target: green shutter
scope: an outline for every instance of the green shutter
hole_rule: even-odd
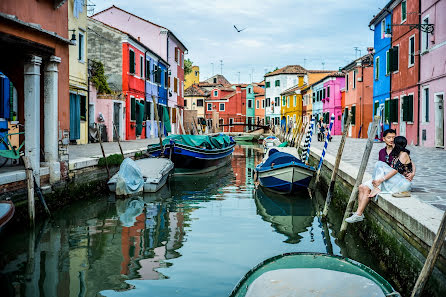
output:
[[[406,3],[407,5],[406,1],[403,1],[401,5],[402,14],[401,18],[403,19],[401,19],[402,21],[406,20],[407,16],[407,8]]]
[[[408,96],[403,96],[402,99],[402,110],[403,114],[402,119],[404,121],[408,121],[408,116],[409,118],[408,113],[409,109],[408,104]]]
[[[398,70],[399,68],[398,61],[399,51],[399,47],[394,47],[389,50],[390,56],[390,71],[393,72]]]
[[[390,105],[390,121],[391,123],[395,122],[399,122],[398,119],[398,113],[399,103],[398,99],[392,99]]]
[[[136,120],[136,103],[135,98],[131,98],[131,103],[130,118],[132,121]]]
[[[387,76],[390,72],[390,51],[387,51],[386,54],[386,74]]]
[[[385,123],[389,123],[390,119],[390,100],[386,100],[385,103],[384,113],[384,117]]]
[[[379,102],[375,102],[374,105],[374,115],[376,116],[378,114]]]
[[[349,112],[347,106],[344,111],[344,125],[347,123],[348,113]]]
[[[129,52],[129,72],[133,74],[134,72],[135,74],[135,55],[133,51],[131,49]]]
[[[412,95],[406,96],[407,98],[407,110],[408,108],[407,115],[407,121],[409,122],[413,122],[413,98],[414,96]]]
[[[356,121],[355,122],[356,114],[356,106],[352,106],[352,115],[351,124],[354,125]]]

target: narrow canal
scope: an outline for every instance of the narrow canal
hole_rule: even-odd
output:
[[[199,177],[175,177],[159,193],[128,199],[116,199],[105,194],[93,200],[77,202],[57,212],[52,220],[39,225],[34,235],[29,232],[1,234],[0,263],[2,296],[223,296],[227,296],[242,276],[250,269],[261,261],[278,254],[296,251],[332,253],[349,257],[359,261],[381,273],[359,239],[340,245],[333,236],[332,230],[339,230],[340,219],[332,214],[333,225],[323,225],[316,214],[315,200],[303,193],[292,199],[271,195],[258,190],[254,192],[253,169],[261,159],[260,148],[253,146],[237,146],[231,164],[215,172]]]

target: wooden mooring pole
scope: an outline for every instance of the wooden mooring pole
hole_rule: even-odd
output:
[[[365,172],[372,148],[376,133],[378,124],[381,117],[376,115],[369,135],[366,146],[360,166],[357,178],[349,199],[343,218],[338,239],[343,240],[345,235],[348,223],[344,220],[349,217],[355,203],[357,197],[359,186],[362,182],[363,177]]]
[[[113,122],[113,125],[114,131],[117,137],[117,141],[119,146],[122,157],[125,158],[124,155],[120,142],[120,137],[115,124]]]
[[[322,215],[322,219],[325,219],[328,213],[328,211],[331,201],[333,195],[336,178],[342,156],[349,127],[350,127],[351,119],[352,116],[351,111],[348,114],[347,120],[345,126],[344,124],[344,129],[340,144],[338,150],[334,166],[332,173],[328,191],[327,194],[323,211]]]
[[[154,105],[155,115],[155,119],[157,123],[157,128],[160,145],[161,153],[163,153],[163,149],[161,129],[160,124],[161,124],[159,120],[158,111],[158,107],[156,102],[155,97],[156,96],[152,95],[152,100]]]
[[[98,133],[99,141],[103,157],[105,162],[108,178],[109,180],[110,178],[110,173],[108,165],[107,157],[106,157],[102,142],[102,138],[101,131],[100,127],[98,125],[99,129],[98,127]]]
[[[425,285],[429,278],[435,266],[435,263],[441,250],[446,234],[446,212],[444,212],[439,228],[424,265],[416,282],[412,292],[411,297],[420,297]]]
[[[23,156],[23,158],[26,174],[27,183],[28,203],[28,209],[30,224],[31,228],[33,229],[35,225],[35,207],[34,186],[34,182],[33,171],[32,171],[30,162],[28,156]]]

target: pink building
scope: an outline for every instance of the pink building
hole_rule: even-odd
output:
[[[446,91],[446,68],[444,63],[446,55],[446,18],[443,16],[446,11],[446,0],[421,0],[421,22],[424,24],[433,24],[434,28],[432,33],[421,32],[420,63],[420,121],[419,125],[420,145],[430,147],[437,147],[444,148],[444,139],[446,138],[445,127],[445,116],[444,99]]]
[[[115,6],[112,6],[92,16],[93,18],[130,34],[138,39],[142,43],[146,45],[169,64],[167,83],[168,88],[167,95],[167,105],[171,121],[172,133],[180,133],[180,129],[184,107],[184,99],[183,95],[184,81],[184,53],[188,50],[185,46],[169,29],[149,21],[119,8]]]
[[[333,113],[335,115],[335,119],[332,131],[332,135],[342,135],[342,98],[341,89],[345,87],[345,75],[341,72],[335,72],[326,76],[322,81],[323,85],[322,95],[323,110],[325,122],[329,123],[330,118]]]

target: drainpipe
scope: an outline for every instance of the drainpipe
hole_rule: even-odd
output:
[[[420,96],[421,94],[420,89],[421,85],[418,83],[417,92],[418,92],[417,109],[417,146],[420,146]],[[420,82],[421,74],[421,62],[420,64],[421,56],[421,30],[419,28],[419,39],[418,46],[419,44],[418,64],[418,81],[419,83]],[[419,24],[421,24],[421,0],[419,0],[419,9],[420,11],[418,19]]]

